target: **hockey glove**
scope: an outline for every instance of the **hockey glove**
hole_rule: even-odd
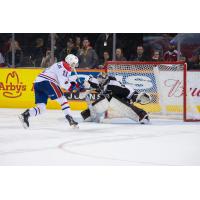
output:
[[[71,85],[69,89],[68,88],[69,91],[74,93],[79,92],[84,92],[85,91],[85,87],[84,87],[83,83],[81,83],[77,81],[78,82],[71,82]]]
[[[85,92],[85,89],[84,82],[80,82],[78,80],[76,84],[79,89],[79,92]]]
[[[136,99],[136,102],[141,104],[142,105],[148,104],[152,101],[151,97],[148,93],[142,92],[140,93],[139,93]]]
[[[75,93],[79,90],[78,86],[76,82],[70,82],[71,85],[70,86],[68,90],[70,92]]]

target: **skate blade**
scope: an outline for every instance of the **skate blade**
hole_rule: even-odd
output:
[[[18,115],[18,117],[24,129],[28,129],[28,127],[26,123],[24,123],[23,118],[21,115]]]
[[[149,120],[145,119],[144,119],[140,121],[140,124],[149,124],[151,122]]]
[[[70,126],[74,129],[79,129],[79,126],[77,125],[72,125]]]

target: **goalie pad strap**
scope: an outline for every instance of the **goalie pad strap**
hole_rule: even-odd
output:
[[[85,120],[90,117],[90,111],[91,110],[87,109],[81,112],[81,114],[82,118]]]

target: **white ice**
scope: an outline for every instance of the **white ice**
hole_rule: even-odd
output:
[[[21,109],[0,109],[0,165],[91,165],[200,165],[200,122],[187,123],[181,121],[158,119],[153,119],[149,125],[142,125],[134,123],[126,119],[120,119],[114,120],[112,124],[106,124],[88,123],[82,122],[79,112],[73,112],[73,115],[80,125],[80,129],[76,130],[70,128],[64,118],[62,111],[58,110],[49,110],[43,115],[36,118],[31,118],[30,123],[30,129],[23,129],[17,117],[23,110]]]

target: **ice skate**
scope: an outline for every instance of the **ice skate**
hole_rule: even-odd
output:
[[[29,111],[29,109],[26,110],[26,111],[18,116],[22,124],[22,125],[25,129],[29,128],[29,121],[28,120],[30,116]]]
[[[68,121],[70,126],[74,128],[79,128],[78,123],[75,121],[74,120],[72,117],[73,116],[67,115],[65,116]]]

